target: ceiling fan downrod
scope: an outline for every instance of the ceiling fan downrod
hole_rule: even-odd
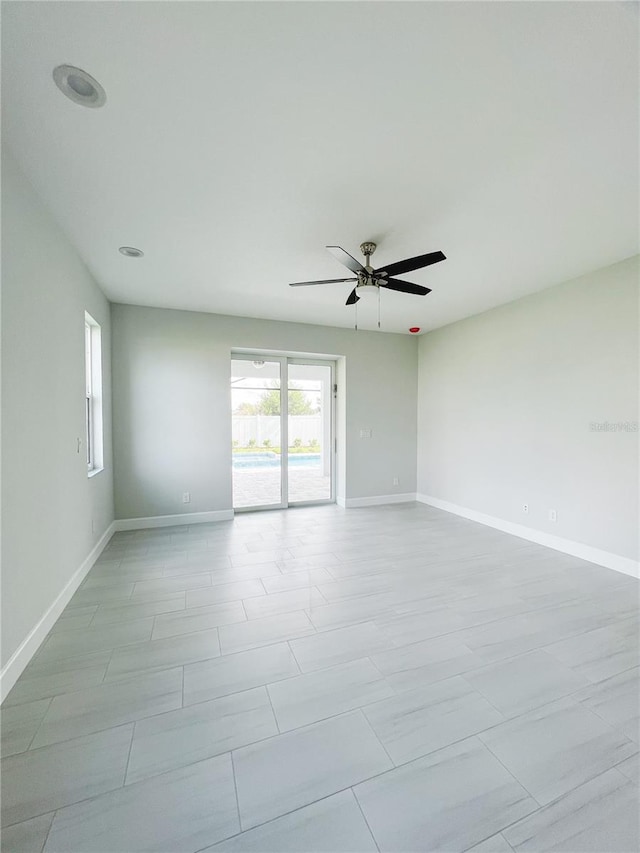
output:
[[[369,241],[365,241],[360,245],[360,249],[366,260],[365,267],[368,272],[372,273],[373,269],[370,264],[370,258],[374,253],[378,245],[374,242]]]
[[[377,277],[375,277],[375,271],[371,265],[370,260],[377,247],[377,243],[370,241],[366,241],[360,244],[361,253],[365,256],[365,265],[358,273],[357,289],[363,294],[363,288],[369,290],[375,287],[379,295],[379,282]]]

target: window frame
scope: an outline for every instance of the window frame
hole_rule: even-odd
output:
[[[100,324],[89,314],[85,312],[84,334],[85,338],[85,439],[87,474],[90,478],[104,469],[103,451],[102,373],[102,356],[101,347],[102,341]]]

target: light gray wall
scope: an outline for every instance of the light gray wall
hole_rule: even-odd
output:
[[[418,492],[474,510],[633,559],[638,558],[638,432],[590,431],[591,422],[638,422],[638,261],[636,257],[425,335],[419,345]],[[557,523],[548,521],[548,509],[557,510]],[[521,509],[525,502],[531,508],[527,516]]]
[[[416,492],[416,462],[417,342],[409,336],[368,332],[115,304],[112,308],[116,518],[129,518],[231,509],[232,503],[231,456],[230,364],[231,348],[339,356],[339,421],[337,433],[341,460],[338,473],[338,495],[353,498]],[[372,439],[359,439],[360,428],[371,428]],[[186,505],[180,501],[183,491],[191,492],[191,503]],[[399,486],[393,486],[393,477],[399,477]]]
[[[113,519],[110,384],[110,316],[108,302],[65,237],[37,197],[9,153],[3,151],[2,166],[2,525],[2,661],[3,665],[47,611]],[[86,309],[102,325],[105,439],[105,470],[89,480],[87,476],[84,437],[84,313]],[[77,437],[83,438],[79,454],[76,445]]]

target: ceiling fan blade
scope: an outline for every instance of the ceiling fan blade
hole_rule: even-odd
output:
[[[401,274],[425,267],[437,263],[446,259],[446,257],[441,251],[437,251],[401,261],[393,263],[375,271],[376,274],[385,273],[390,276]]]
[[[308,281],[291,283],[288,285],[294,287],[314,285],[319,285],[331,283],[335,283],[357,281],[357,278],[346,278],[326,280]]]
[[[431,289],[410,282],[406,282],[398,279],[391,278],[386,281],[380,280],[380,287],[386,288],[400,292],[418,295],[426,295],[431,292]]]
[[[327,250],[341,263],[352,271],[357,273],[366,271],[363,265],[349,254],[345,250],[338,246],[326,246]]]
[[[351,305],[356,303],[361,298],[357,295],[355,287],[349,296],[345,304],[347,305]]]

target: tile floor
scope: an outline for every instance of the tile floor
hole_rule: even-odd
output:
[[[116,534],[6,700],[2,710],[2,850],[8,853],[106,853],[226,851],[429,851],[609,853],[638,850],[638,580],[416,503],[345,511],[334,505],[241,515],[232,522]]]

